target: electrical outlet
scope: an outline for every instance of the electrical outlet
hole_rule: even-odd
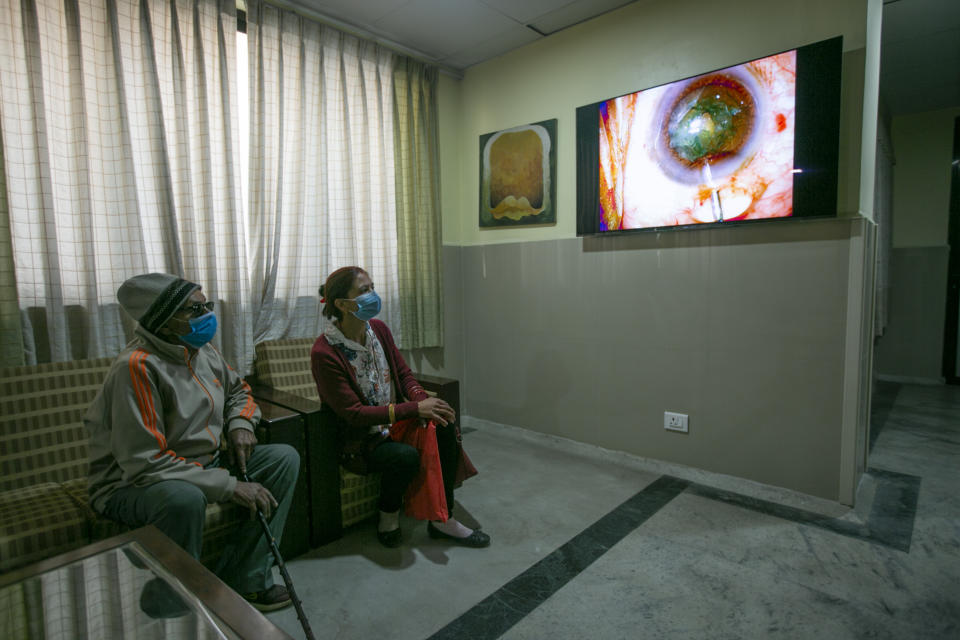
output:
[[[688,415],[672,412],[664,412],[664,427],[665,429],[679,432],[688,433]]]

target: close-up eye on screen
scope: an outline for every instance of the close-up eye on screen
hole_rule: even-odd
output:
[[[794,50],[601,102],[598,106],[599,124],[599,231],[635,229],[792,216],[793,210],[793,188],[797,58]]]

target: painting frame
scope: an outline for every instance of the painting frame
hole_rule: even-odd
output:
[[[479,138],[479,227],[482,229],[556,225],[557,118],[555,118],[483,134]]]

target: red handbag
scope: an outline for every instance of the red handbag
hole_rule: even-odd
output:
[[[417,475],[408,486],[404,498],[406,515],[422,520],[447,521],[448,515],[442,473],[436,438],[436,424],[431,420],[425,427],[421,427],[420,419],[414,418],[396,422],[390,428],[391,439],[414,447],[420,453],[420,468]]]

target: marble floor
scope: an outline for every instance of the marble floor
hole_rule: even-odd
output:
[[[861,484],[856,509],[765,485],[612,452],[519,429],[464,418],[465,444],[481,472],[457,492],[457,517],[468,523],[481,523],[494,542],[487,550],[460,548],[429,539],[422,523],[404,520],[405,543],[398,549],[384,549],[376,540],[373,523],[358,525],[340,540],[287,563],[316,638],[503,639],[775,638],[831,640],[845,638],[960,639],[960,387],[906,385],[878,382],[875,391],[869,472]],[[305,636],[292,608],[267,616],[296,639]]]

